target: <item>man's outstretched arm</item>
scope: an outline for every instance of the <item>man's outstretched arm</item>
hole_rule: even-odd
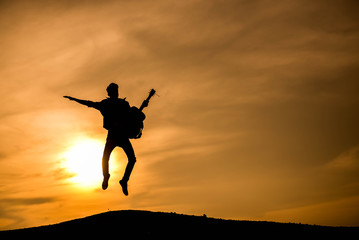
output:
[[[88,100],[83,100],[75,98],[68,96],[63,96],[63,97],[68,99],[79,103],[86,106],[91,107],[95,107],[96,103]]]

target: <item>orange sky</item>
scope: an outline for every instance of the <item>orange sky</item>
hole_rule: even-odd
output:
[[[110,210],[139,209],[195,214],[234,219],[265,220],[331,225],[359,226],[359,53],[359,15],[356,1],[283,1],[279,4],[272,1],[88,1],[0,1],[0,230],[49,224]],[[111,81],[120,84],[120,95],[127,98],[131,105],[139,106],[151,88],[156,88],[160,97],[154,97],[145,111],[147,116],[143,138],[132,141],[137,157],[137,162],[129,184],[130,195],[125,198],[117,181],[122,177],[126,158],[121,149],[116,149],[111,160],[111,177],[109,189],[101,190],[101,179],[97,185],[86,186],[76,180],[76,168],[71,168],[66,153],[84,143],[95,142],[101,151],[106,135],[99,112],[63,99],[63,95],[98,101],[106,97],[105,89]],[[101,174],[101,158],[97,169]]]

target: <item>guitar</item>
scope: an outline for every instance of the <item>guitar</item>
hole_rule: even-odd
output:
[[[141,137],[144,126],[143,121],[144,121],[146,117],[144,113],[141,111],[148,106],[149,101],[151,97],[157,92],[153,89],[152,88],[148,96],[142,103],[140,107],[141,108],[138,108],[134,106],[130,108],[130,111],[128,125],[127,134],[128,138],[135,139],[137,139]]]

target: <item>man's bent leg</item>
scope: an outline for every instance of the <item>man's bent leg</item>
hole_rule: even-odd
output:
[[[122,147],[127,156],[128,160],[128,161],[123,178],[121,179],[127,182],[129,179],[133,169],[136,162],[136,159],[134,151],[132,145],[128,139],[127,139],[126,143],[123,144]]]
[[[128,182],[133,169],[136,161],[136,159],[133,148],[128,138],[121,144],[121,146],[126,154],[128,159],[128,161],[123,178],[119,182],[122,187],[123,192],[126,196],[128,195],[127,182]]]
[[[130,176],[134,167],[136,160],[131,160],[133,161],[128,161],[125,171],[124,175],[122,179],[127,182],[128,181],[129,181]]]
[[[108,181],[110,177],[109,170],[109,159],[112,152],[116,145],[111,140],[107,139],[104,150],[102,161],[102,167],[104,179],[103,180],[102,186],[103,190],[106,190],[108,186]]]

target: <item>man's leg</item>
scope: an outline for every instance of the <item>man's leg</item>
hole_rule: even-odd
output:
[[[128,159],[128,161],[123,178],[120,181],[123,191],[126,196],[128,195],[127,185],[127,181],[128,182],[133,169],[135,164],[136,160],[135,154],[131,143],[129,140],[130,139],[126,139],[121,145]]]
[[[102,186],[103,190],[106,190],[108,186],[108,181],[110,177],[109,170],[109,159],[111,154],[113,150],[116,146],[112,140],[108,139],[107,138],[106,142],[103,155],[102,162],[102,167],[104,179],[103,180]]]

